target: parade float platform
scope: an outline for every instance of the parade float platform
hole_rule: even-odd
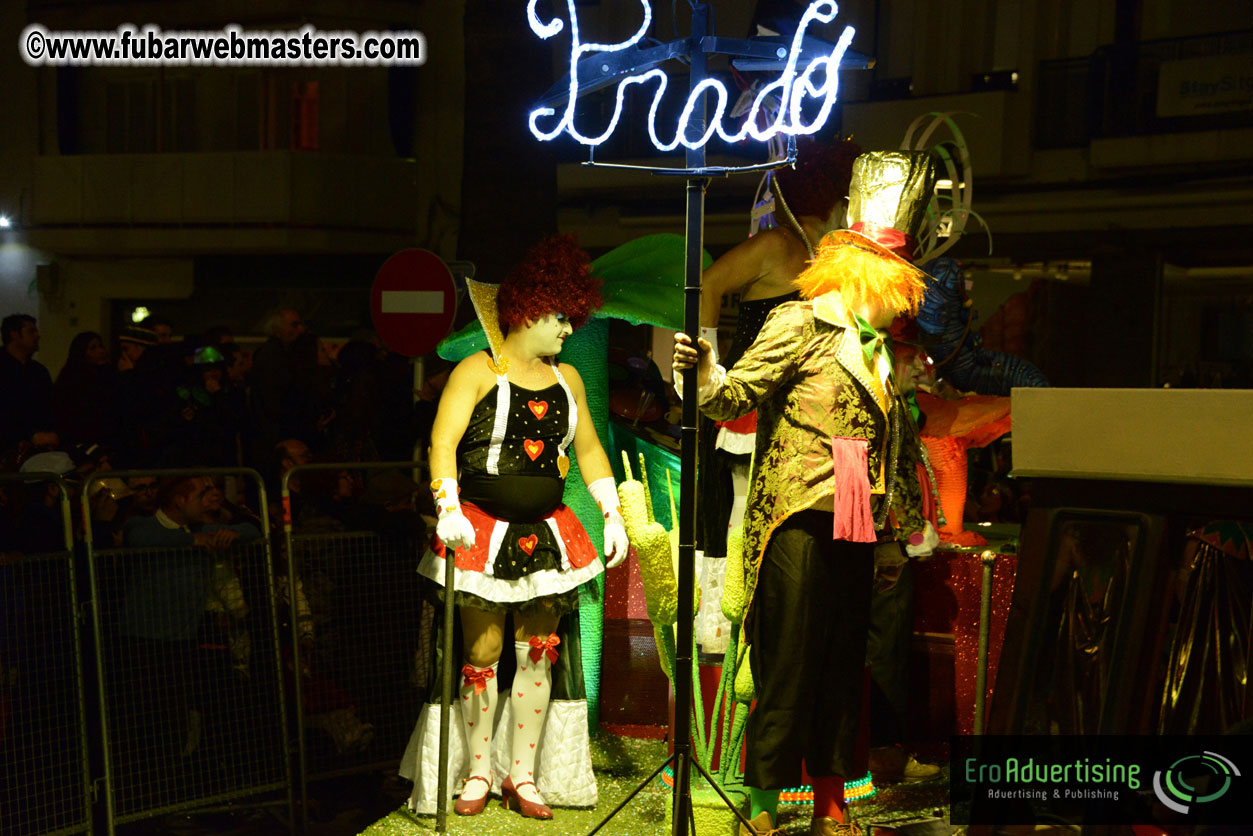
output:
[[[523,836],[535,834],[574,836],[588,833],[667,757],[666,742],[660,740],[620,737],[603,732],[592,739],[593,763],[598,780],[600,801],[594,809],[555,809],[553,821],[527,820],[515,812],[503,810],[497,797],[476,817],[448,816],[448,833],[463,836]],[[896,785],[878,789],[874,796],[849,807],[856,820],[864,825],[879,822],[926,818],[941,810],[941,817],[948,813],[947,769],[940,779],[923,784]],[[671,790],[658,779],[653,781],[616,817],[599,832],[608,836],[636,836],[668,833],[666,812]],[[360,836],[426,836],[436,833],[434,816],[414,816],[402,807],[364,829]],[[780,824],[785,834],[808,834],[811,808],[799,804],[781,804]],[[693,793],[699,809],[701,792],[694,782]]]

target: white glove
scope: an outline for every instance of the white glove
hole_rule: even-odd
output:
[[[459,509],[439,519],[436,529],[436,535],[446,548],[455,553],[459,549],[473,547],[475,540],[475,534],[473,525]]]
[[[436,535],[446,548],[455,553],[457,549],[473,547],[475,540],[474,527],[461,510],[458,497],[459,489],[456,480],[451,478],[440,478],[431,482],[431,488],[438,514]]]
[[[930,521],[926,521],[924,531],[911,535],[909,542],[905,546],[905,551],[910,558],[924,559],[930,557],[940,541],[937,533]]]
[[[596,501],[605,519],[603,534],[605,554],[607,560],[606,567],[612,569],[619,565],[625,560],[629,547],[629,543],[623,518],[619,512],[619,502],[616,485],[612,476],[597,480],[588,485],[589,492]]]
[[[605,548],[605,554],[607,559],[606,568],[611,569],[621,564],[626,558],[629,548],[629,543],[623,517],[615,511],[606,517],[603,532]]]

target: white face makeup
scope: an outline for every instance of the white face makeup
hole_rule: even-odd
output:
[[[537,356],[555,356],[561,352],[565,338],[571,334],[573,329],[569,319],[563,314],[557,313],[546,316],[535,322],[526,324],[527,341]]]

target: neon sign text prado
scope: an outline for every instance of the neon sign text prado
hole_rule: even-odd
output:
[[[726,86],[718,79],[706,78],[690,91],[676,126],[673,139],[664,142],[657,134],[656,116],[669,82],[666,73],[658,68],[625,77],[618,83],[612,117],[603,132],[594,136],[584,135],[575,124],[575,105],[579,90],[579,59],[592,54],[618,52],[638,44],[648,30],[652,20],[652,10],[648,0],[639,0],[644,15],[639,29],[627,40],[617,43],[582,43],[575,0],[567,0],[570,34],[569,95],[557,121],[551,121],[559,112],[550,106],[532,110],[528,126],[537,140],[550,141],[564,132],[582,144],[595,147],[610,138],[622,115],[625,92],[629,86],[655,83],[647,124],[650,140],[660,151],[672,151],[680,145],[694,149],[704,146],[715,134],[731,144],[749,137],[762,142],[778,135],[803,135],[815,133],[826,122],[835,103],[838,90],[838,66],[853,37],[854,28],[846,25],[830,54],[815,58],[802,68],[797,67],[805,31],[814,21],[825,24],[833,21],[839,9],[833,0],[815,0],[806,10],[793,37],[781,76],[759,91],[738,130],[730,133],[722,123],[731,99]],[[563,31],[566,22],[557,16],[545,22],[536,15],[537,0],[529,0],[527,10],[530,27],[541,39],[550,39]],[[689,123],[704,93],[712,94],[713,110],[703,134],[694,140],[687,137]],[[807,99],[822,101],[817,114],[808,124],[803,121],[802,106]],[[764,108],[775,98],[782,104],[763,127],[757,124]]]

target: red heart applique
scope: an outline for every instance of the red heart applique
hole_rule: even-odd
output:
[[[536,401],[532,400],[527,402],[528,407],[537,419],[543,419],[548,409],[548,403],[545,401]]]
[[[524,450],[531,460],[534,461],[540,456],[544,448],[544,444],[543,440],[537,440],[523,439]]]
[[[531,555],[536,547],[538,540],[537,535],[533,533],[527,537],[520,537],[518,540],[519,547],[529,555]]]

